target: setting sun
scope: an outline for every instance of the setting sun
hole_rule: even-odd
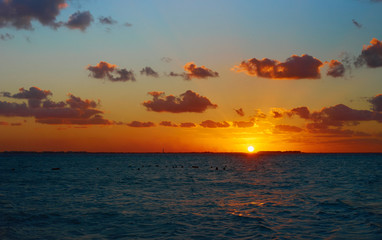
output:
[[[252,153],[254,151],[254,147],[253,146],[249,146],[248,148],[248,152]]]

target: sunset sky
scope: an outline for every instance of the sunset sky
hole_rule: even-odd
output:
[[[183,1],[179,0],[145,1],[111,0],[0,0],[0,151],[83,151],[106,152],[182,152],[246,152],[249,145],[257,151],[281,150],[286,151],[298,150],[306,152],[382,152],[382,0],[208,0]]]

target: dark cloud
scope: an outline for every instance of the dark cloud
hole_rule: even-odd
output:
[[[10,123],[2,121],[0,121],[0,126],[20,126],[23,124],[21,123]]]
[[[242,108],[238,109],[234,109],[236,113],[240,116],[244,116],[245,114]]]
[[[283,132],[299,132],[303,131],[303,129],[296,126],[286,125],[276,125],[275,128],[275,130]]]
[[[282,118],[283,117],[283,113],[277,110],[273,110],[272,112],[273,116],[273,118]]]
[[[183,123],[180,123],[180,127],[185,128],[189,128],[196,127],[196,124],[191,122],[187,122]]]
[[[101,16],[101,17],[98,18],[99,22],[102,24],[108,25],[112,25],[117,23],[118,22],[111,17],[112,16],[106,17]]]
[[[151,76],[152,77],[157,77],[155,78],[159,77],[159,74],[150,67],[146,67],[144,68],[140,71],[141,75]]]
[[[353,24],[358,28],[362,28],[362,25],[359,23],[354,19],[352,19]]]
[[[132,127],[139,127],[137,128],[145,127],[143,128],[148,127],[153,127],[156,125],[152,122],[145,122],[135,121],[130,122],[132,123],[128,123],[125,125]]]
[[[190,128],[195,127],[197,126],[193,123],[189,122],[181,123],[178,125],[174,123],[173,123],[170,121],[163,121],[158,124],[161,126],[169,127],[173,127]]]
[[[21,88],[19,93],[13,94],[6,92],[1,94],[4,96],[16,99],[28,99],[28,106],[24,103],[20,103],[0,101],[0,116],[19,117],[34,117],[36,122],[48,124],[78,124],[82,125],[87,124],[113,124],[113,122],[103,118],[103,112],[95,108],[99,105],[95,101],[86,99],[84,100],[69,93],[69,98],[64,102],[55,102],[47,98],[53,94],[48,90],[42,90],[36,87],[32,87],[28,90]],[[41,105],[41,100],[44,100],[42,106]]]
[[[116,69],[115,71],[118,76],[117,77],[113,77],[113,76],[109,78],[110,81],[117,82],[135,81],[136,81],[134,73],[132,70],[126,70],[125,68],[123,69]]]
[[[328,69],[327,74],[328,76],[337,77],[343,77],[345,73],[345,66],[340,62],[336,60],[332,60],[326,64],[328,64]]]
[[[14,35],[7,33],[3,34],[0,34],[0,40],[1,40],[5,41],[10,40],[14,38]]]
[[[17,29],[23,29],[32,30],[33,28],[31,22],[35,20],[39,21],[42,25],[51,27],[56,29],[61,24],[56,22],[56,18],[60,12],[61,9],[67,7],[66,0],[4,0],[0,2],[0,27],[13,27]]]
[[[329,126],[325,124],[319,123],[308,123],[306,126],[308,132],[318,134],[325,134],[338,135],[342,135],[340,136],[346,135],[350,136],[354,134],[355,132],[351,130],[347,129],[342,129],[341,127],[329,128]]]
[[[172,95],[166,96],[164,92],[148,92],[153,98],[153,100],[145,101],[143,104],[149,111],[162,112],[180,113],[185,112],[195,112],[199,113],[203,112],[209,108],[217,108],[216,104],[211,103],[209,99],[194,92],[189,90],[177,97]]]
[[[306,120],[310,121],[306,126],[308,131],[314,133],[341,134],[347,134],[352,135],[361,133],[343,129],[344,126],[354,126],[358,125],[362,121],[377,121],[382,123],[382,113],[375,110],[374,111],[353,109],[343,104],[339,104],[334,106],[329,107],[325,107],[319,111],[317,111],[310,113],[309,108],[303,107],[295,108],[287,112],[287,116],[297,115],[302,118]],[[372,98],[371,100],[379,98]]]
[[[382,112],[382,94],[378,94],[380,95],[377,95],[369,100],[369,101],[373,106],[373,110],[378,112]]]
[[[191,62],[184,64],[184,70],[188,73],[179,73],[171,72],[166,76],[175,77],[181,77],[185,80],[190,80],[194,78],[200,79],[204,79],[210,77],[219,77],[219,76],[218,72],[214,72],[213,70],[209,69],[204,66],[198,67],[192,62]]]
[[[201,126],[205,128],[225,128],[230,127],[230,124],[229,123],[225,121],[221,122],[216,122],[211,120],[207,120],[200,123],[200,127]]]
[[[260,60],[253,58],[246,61],[241,62],[239,66],[236,66],[232,69],[238,72],[244,72],[252,76],[256,76],[264,78],[277,79],[317,79],[321,78],[320,69],[323,65],[321,61],[307,54],[301,56],[293,55],[284,62],[280,62],[276,60],[272,60],[267,58]]]
[[[78,29],[82,31],[85,31],[87,27],[89,27],[92,21],[93,22],[94,20],[92,15],[89,11],[85,11],[83,12],[77,11],[70,16],[68,22],[64,25],[71,29]]]
[[[17,103],[2,101],[0,101],[0,116],[15,117],[19,116],[21,117],[25,117],[32,116],[31,112],[27,105],[24,103],[21,104]]]
[[[370,42],[371,45],[365,46],[364,46],[361,54],[354,63],[356,67],[360,67],[364,65],[365,63],[368,67],[373,68],[382,67],[382,42],[375,38],[373,38]]]
[[[177,127],[179,126],[175,124],[170,121],[163,121],[159,123],[160,126],[173,127]]]
[[[67,118],[69,119],[61,118],[52,118],[36,119],[36,122],[44,124],[49,124],[54,125],[58,124],[73,125],[110,125],[114,123],[104,118],[100,115],[96,115],[94,116],[89,118],[83,119],[73,119]]]
[[[202,79],[210,77],[219,77],[219,76],[218,72],[214,72],[213,70],[209,69],[204,66],[198,67],[192,62],[188,62],[190,63],[186,63],[184,67],[185,71],[188,72],[187,75],[189,79],[195,78]]]
[[[255,118],[253,119],[262,118],[266,118],[267,117],[265,113],[264,113],[259,109],[255,109],[255,113],[253,117]]]
[[[241,128],[247,128],[255,126],[253,125],[255,124],[251,121],[234,121],[233,124],[233,126]]]
[[[86,67],[90,72],[89,76],[99,79],[106,79],[115,82],[136,81],[135,76],[132,70],[129,71],[124,68],[125,69],[119,69],[118,70],[117,65],[112,64],[102,61],[100,61],[97,65],[93,66],[90,65]]]
[[[189,76],[187,76],[189,75],[185,73],[181,73],[169,72],[171,73],[167,74],[167,76],[172,77],[181,77],[185,80],[190,80]]]
[[[47,100],[43,102],[42,107],[45,108],[62,108],[66,106],[66,103],[62,101],[60,102],[56,102],[49,100]]]
[[[303,119],[309,119],[310,117],[310,112],[308,108],[304,106],[305,107],[299,107],[291,109],[287,114],[291,117],[291,116],[296,115]]]
[[[30,87],[29,90],[22,88],[19,89],[19,93],[13,94],[8,93],[10,92],[2,92],[3,96],[11,98],[22,99],[41,99],[39,100],[45,99],[49,96],[52,95],[51,91],[47,90],[41,90],[40,88],[36,87]]]
[[[334,106],[330,107],[323,108],[320,112],[316,112],[312,113],[312,119],[315,120],[327,120],[327,122],[331,122],[354,121],[372,121],[370,120],[382,121],[382,114],[378,114],[378,113],[367,110],[359,110],[353,109],[347,106],[342,104],[339,104]]]
[[[19,93],[13,94],[13,95],[8,92],[2,92],[1,94],[5,97],[19,99],[27,99],[29,107],[36,108],[40,107],[41,103],[41,99],[42,100],[53,94],[49,91],[45,90],[41,90],[40,88],[36,87],[30,87],[30,89],[28,90],[21,88],[19,89]]]
[[[95,108],[99,105],[93,100],[89,100],[87,99],[83,100],[79,97],[77,97],[71,94],[69,94],[69,99],[66,100],[66,103],[72,108],[86,109],[91,108]],[[55,104],[58,105],[60,104]]]
[[[110,78],[111,73],[116,69],[117,65],[112,64],[102,61],[100,61],[96,66],[92,66],[90,65],[86,68],[91,72],[90,74],[93,78],[102,79]]]
[[[168,57],[163,57],[162,56],[161,61],[168,63],[170,63],[172,60],[172,58]]]

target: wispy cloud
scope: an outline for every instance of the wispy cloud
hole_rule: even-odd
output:
[[[3,34],[0,34],[0,40],[1,40],[5,41],[10,40],[14,38],[14,35],[7,33]]]
[[[352,19],[353,24],[358,28],[362,28],[362,25],[359,23],[354,19]]]
[[[234,109],[236,113],[240,116],[244,116],[245,114],[242,108],[238,109]]]
[[[101,16],[101,17],[98,18],[99,22],[100,23],[106,25],[113,25],[117,23],[118,22],[111,17],[112,16],[106,17]]]

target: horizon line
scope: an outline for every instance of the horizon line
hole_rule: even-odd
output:
[[[246,152],[221,152],[203,151],[197,152],[199,151],[183,152],[127,152],[122,152],[100,151],[25,151],[0,151],[0,154],[18,154],[16,153],[25,154],[53,154],[57,153],[64,154],[117,154],[237,154],[254,155],[277,154],[382,154],[382,151],[378,152],[313,152],[291,151],[270,151]]]

